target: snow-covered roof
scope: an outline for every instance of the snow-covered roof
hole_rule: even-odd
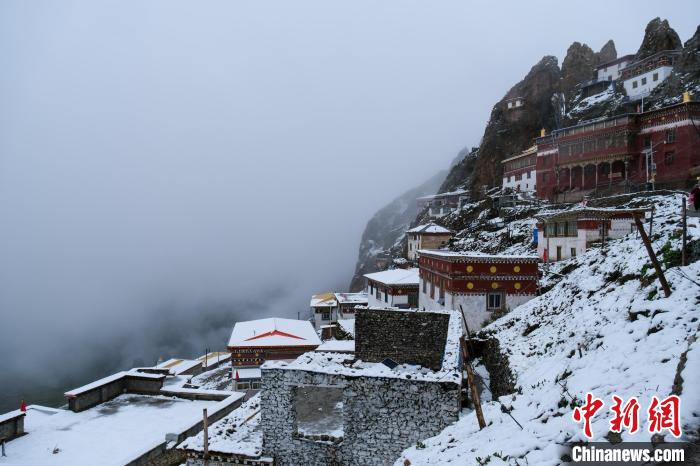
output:
[[[93,408],[77,413],[67,410],[28,409],[24,421],[25,429],[28,434],[13,440],[8,450],[10,464],[24,466],[49,464],[57,466],[71,466],[83,464],[118,465],[127,464],[163,443],[166,433],[182,433],[202,420],[202,408],[207,408],[210,415],[227,406],[234,400],[242,398],[245,394],[237,393],[225,401],[187,400],[173,397],[124,394]]]
[[[237,322],[234,326],[228,345],[230,347],[269,347],[292,346],[319,346],[321,342],[312,325],[309,321],[280,318],[265,318],[265,319]]]
[[[537,215],[537,218],[544,221],[551,220],[577,218],[606,219],[618,217],[627,217],[631,218],[635,215],[644,215],[644,213],[651,210],[651,208],[638,208],[634,209],[612,208],[596,208],[581,206],[576,206],[575,208],[557,211],[545,211]]]
[[[313,295],[310,301],[310,307],[335,307],[337,304],[334,292],[327,292],[324,293]]]
[[[20,417],[25,415],[25,412],[22,411],[18,409],[4,414],[0,414],[0,423],[2,423],[15,418]]]
[[[423,249],[416,252],[420,255],[431,256],[452,259],[465,260],[477,262],[496,262],[511,261],[515,260],[520,261],[530,261],[535,262],[539,260],[538,255],[525,255],[495,254],[489,254],[476,251],[466,251],[434,250]]]
[[[337,322],[338,324],[341,328],[343,330],[354,337],[355,333],[355,319],[338,319]]]
[[[502,164],[516,159],[535,154],[537,153],[537,145],[535,144],[516,155],[512,156],[501,161]]]
[[[355,351],[355,340],[327,340],[322,343],[315,351],[335,352],[339,352],[350,353]]]
[[[404,286],[419,285],[419,268],[411,268],[409,269],[393,269],[381,272],[372,273],[363,275],[368,279],[386,285],[402,285]]]
[[[335,297],[339,304],[367,304],[368,300],[368,296],[366,292],[359,292],[355,293],[335,293]]]
[[[170,373],[175,375],[179,375],[199,365],[203,365],[203,360],[191,360],[185,359],[171,358],[157,365],[156,367],[162,369],[168,369]]]
[[[269,369],[296,370],[312,371],[321,373],[351,376],[398,378],[435,382],[446,382],[461,383],[461,353],[460,340],[463,334],[462,317],[459,311],[448,310],[430,311],[423,311],[415,310],[410,312],[429,312],[449,315],[448,329],[441,369],[437,371],[419,366],[407,364],[401,364],[392,369],[382,363],[364,362],[360,360],[355,360],[355,354],[323,352],[314,351],[305,353],[292,362],[270,360],[265,362],[261,367],[263,371]],[[409,312],[405,310],[399,311],[387,308],[372,308],[367,309],[380,309],[387,312]]]
[[[143,372],[140,372],[134,369],[127,371],[122,371],[100,379],[77,388],[71,390],[64,393],[65,397],[72,397],[86,392],[115,381],[127,376],[148,379],[164,379],[166,375],[160,374],[155,374]]]
[[[231,353],[227,352],[211,352],[201,356],[196,360],[202,363],[203,367],[207,368],[213,365],[217,365],[222,362],[226,361],[231,358]]]
[[[422,196],[417,198],[416,199],[420,201],[423,200],[429,200],[442,198],[450,196],[454,196],[463,195],[468,193],[468,191],[463,189],[462,189],[450,192],[438,193],[438,194]]]
[[[408,230],[407,233],[437,234],[452,234],[452,231],[446,228],[441,226],[434,223],[430,223],[426,224],[423,224]]]

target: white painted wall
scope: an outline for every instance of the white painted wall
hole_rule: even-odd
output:
[[[417,252],[421,247],[421,241],[422,235],[417,235],[411,234],[413,233],[408,233],[407,258],[410,260],[417,260],[418,258]],[[413,239],[414,235],[418,239]]]
[[[670,75],[673,68],[670,66],[663,66],[626,80],[623,83],[626,92],[631,100],[641,99],[643,97],[647,96],[650,92]],[[653,80],[653,75],[658,73],[657,80]],[[646,79],[646,83],[642,84],[642,79]],[[633,87],[635,82],[637,83],[637,88]]]
[[[368,294],[368,306],[383,307],[390,306],[388,307],[408,306],[408,293],[403,293],[400,295],[395,295],[387,294],[387,301],[384,301],[385,292],[380,292],[380,299],[376,299],[376,288],[375,290],[375,294],[371,294],[369,284],[366,289],[366,291]]]
[[[523,173],[521,181],[517,181],[515,176],[504,177],[502,185],[503,188],[510,188],[516,190],[527,192],[534,192],[536,189],[536,173],[533,167],[533,170]]]
[[[323,315],[321,312],[317,313],[315,308],[311,308],[314,320],[314,328],[318,330],[321,326],[331,324],[329,323],[337,321],[338,317],[338,307],[333,307],[331,308],[322,308],[325,309],[330,309],[329,319],[323,319]]]
[[[538,229],[538,256],[542,258],[546,247],[549,247],[548,256],[550,262],[556,261],[557,246],[562,246],[562,260],[571,258],[571,248],[576,248],[576,256],[584,253],[589,243],[601,240],[599,230],[597,229],[577,229],[578,236],[574,237],[556,237],[544,238],[542,229]],[[610,228],[607,233],[609,239],[616,239],[621,238],[635,231],[636,227],[633,219],[612,219]]]
[[[446,291],[443,305],[438,301],[439,293],[439,287],[435,287],[435,299],[430,298],[430,283],[426,284],[426,293],[423,293],[423,285],[421,280],[419,291],[419,308],[427,310],[458,310],[463,309],[470,332],[476,331],[482,328],[493,319],[493,312],[487,309],[487,297],[486,293],[463,294],[452,294]],[[517,295],[505,294],[505,301],[504,305],[508,312],[535,297],[535,295]]]
[[[601,68],[597,70],[597,78],[599,81],[610,80],[608,79],[616,80],[620,79],[621,75],[621,70],[626,67],[631,62],[628,60],[609,66],[606,68]]]

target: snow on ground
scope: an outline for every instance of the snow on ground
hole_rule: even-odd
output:
[[[256,457],[260,456],[262,451],[262,432],[260,428],[260,396],[257,394],[219,421],[209,426],[209,448],[211,452],[216,453],[235,454]],[[189,450],[203,451],[203,433],[201,432],[180,443],[177,448]]]
[[[195,386],[203,390],[233,390],[233,380],[231,377],[231,367],[227,364],[223,365],[210,371],[205,372],[191,378],[190,385]]]
[[[0,465],[77,465],[81,464],[122,465],[164,442],[166,433],[183,431],[201,418],[203,408],[214,409],[218,403],[211,401],[194,401],[160,396],[122,395],[91,409],[78,413],[66,410],[59,410],[55,414],[48,410],[28,409],[25,419],[26,435],[8,442],[6,446],[7,457],[0,457]]]
[[[671,393],[682,353],[688,350],[685,368],[681,375],[685,381],[681,395],[681,418],[686,436],[700,426],[700,396],[697,388],[700,381],[700,344],[694,338],[698,331],[700,314],[700,287],[690,280],[700,283],[700,262],[667,271],[666,276],[674,292],[666,299],[653,275],[646,250],[635,233],[609,242],[606,256],[596,247],[573,259],[552,266],[564,276],[549,280],[552,288],[546,293],[522,305],[487,327],[485,332],[498,339],[509,360],[518,388],[514,394],[499,398],[522,426],[523,430],[502,410],[498,401],[484,402],[484,415],[488,425],[480,432],[474,413],[469,414],[436,436],[406,450],[396,464],[466,464],[522,464],[559,464],[559,443],[585,440],[581,426],[572,421],[572,396],[579,403],[589,391],[606,403],[593,420],[594,440],[602,440],[609,430],[611,395],[616,394],[626,400],[635,395],[639,400],[642,431],[633,436],[623,431],[622,440],[647,441],[651,435],[646,430],[646,412],[652,394],[663,398]],[[679,246],[680,237],[678,233],[680,196],[653,197],[657,208],[652,238],[655,251],[667,250],[659,258],[665,262]],[[691,238],[700,238],[700,227],[694,223],[687,228]]]

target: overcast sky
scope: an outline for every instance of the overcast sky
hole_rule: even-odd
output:
[[[507,5],[493,2],[325,1],[52,1],[3,0],[0,4],[0,355],[0,375],[11,368],[55,368],[55,356],[88,362],[106,344],[127,361],[143,348],[146,361],[154,350],[143,341],[159,329],[181,327],[177,338],[191,338],[199,346],[203,340],[192,332],[191,320],[225,313],[217,337],[207,336],[209,345],[221,347],[236,318],[272,315],[295,317],[307,310],[310,293],[347,286],[353,270],[360,236],[367,220],[380,206],[444,168],[462,147],[478,144],[492,105],[544,55],[563,57],[570,42],[580,40],[597,50],[612,37],[620,54],[636,52],[647,21],[656,16],[667,17],[684,42],[694,33],[698,16],[697,2],[513,2]]]

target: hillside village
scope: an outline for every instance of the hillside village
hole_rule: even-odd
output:
[[[700,315],[700,214],[686,193],[700,182],[700,28],[684,46],[666,22],[657,19],[648,24],[641,50],[618,57],[613,45],[589,54],[587,72],[560,77],[568,86],[548,95],[548,116],[530,117],[542,107],[526,83],[514,86],[494,108],[482,146],[465,152],[435,194],[412,193],[412,206],[417,212],[385,248],[363,247],[356,275],[348,290],[320,290],[310,297],[308,315],[299,319],[277,317],[232,323],[230,338],[215,351],[193,358],[172,358],[151,367],[131,368],[66,392],[66,407],[56,408],[23,403],[18,410],[0,415],[0,436],[6,456],[0,456],[0,464],[281,465],[563,464],[563,445],[579,442],[700,442]],[[681,436],[669,431],[612,432],[608,407],[593,418],[591,437],[571,417],[590,392],[609,403],[613,395],[638,398],[644,415],[654,396],[680,395]],[[490,153],[490,131],[507,124],[509,133],[528,133]],[[579,43],[573,49],[587,55]]]

